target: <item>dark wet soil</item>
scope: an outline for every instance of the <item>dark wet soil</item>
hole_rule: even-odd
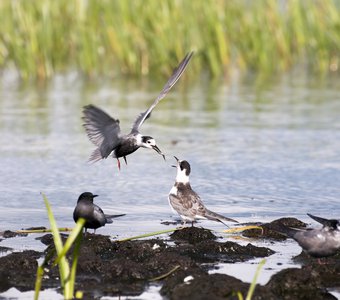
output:
[[[275,253],[271,249],[263,247],[257,247],[251,244],[244,246],[217,237],[209,230],[197,227],[189,227],[175,232],[166,240],[162,239],[139,240],[120,242],[112,242],[109,237],[100,235],[88,234],[84,236],[81,247],[77,271],[76,290],[84,290],[84,299],[98,299],[103,296],[134,295],[140,295],[150,285],[157,284],[161,286],[160,294],[167,299],[238,299],[237,293],[241,292],[245,297],[250,285],[226,274],[208,274],[209,270],[216,267],[216,263],[225,262],[231,263],[244,261],[258,257],[266,257]],[[265,286],[257,285],[252,299],[337,299],[325,290],[340,286],[340,251],[337,255],[323,260],[322,264],[303,253],[293,259],[303,264],[303,268],[292,268],[283,270],[273,276]],[[51,234],[47,234],[39,239],[48,247],[43,253],[32,251],[14,252],[6,256],[0,257],[0,293],[14,287],[22,291],[34,290],[35,276],[38,264],[37,259],[49,255],[54,256],[55,250]],[[43,281],[43,288],[60,288],[58,267],[52,266],[53,258],[45,267],[45,275]],[[254,229],[244,232],[244,236],[260,239],[281,240],[286,238],[270,230],[268,224],[262,224],[263,230]],[[293,227],[306,226],[302,222],[292,218],[276,220]],[[3,238],[13,237],[11,233],[6,233]]]

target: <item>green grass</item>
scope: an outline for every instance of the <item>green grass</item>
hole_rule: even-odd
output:
[[[54,264],[58,264],[61,284],[64,295],[64,299],[68,299],[81,298],[83,293],[75,292],[74,291],[77,264],[82,236],[82,230],[85,223],[84,219],[81,217],[67,239],[64,246],[50,205],[47,197],[43,194],[43,199],[45,203],[51,227],[56,253],[52,252],[47,254],[42,264],[38,267],[35,288],[34,300],[38,300],[44,273],[44,269],[49,260],[57,253],[57,257]],[[74,243],[73,257],[71,267],[70,266],[66,254]]]
[[[255,274],[251,283],[247,294],[245,300],[251,300],[253,296],[256,286],[258,277],[262,268],[266,262],[266,260],[264,259],[262,259],[259,264],[256,270]],[[239,300],[244,300],[244,298],[240,291],[236,293],[236,294]]]
[[[1,0],[0,5],[0,69],[16,67],[22,79],[42,79],[51,78],[54,74],[76,70],[87,76],[107,76],[111,77],[123,74],[141,75],[150,73],[167,76],[171,73],[172,69],[189,50],[196,50],[196,55],[191,68],[195,68],[195,73],[207,70],[214,76],[228,73],[235,68],[243,70],[254,70],[267,73],[286,70],[298,63],[320,73],[338,70],[340,51],[340,0],[311,0],[307,1],[291,0],[282,1],[274,0],[260,0],[256,1],[242,0],[198,0],[194,1],[182,0],[104,0],[98,1],[70,0]]]

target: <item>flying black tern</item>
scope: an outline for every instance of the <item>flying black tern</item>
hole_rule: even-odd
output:
[[[90,162],[95,162],[108,157],[110,154],[117,159],[118,168],[120,171],[120,163],[119,158],[123,157],[126,164],[127,164],[126,156],[134,152],[141,147],[155,150],[159,154],[166,158],[156,144],[155,139],[150,136],[145,136],[140,133],[140,128],[146,119],[150,117],[152,111],[156,106],[167,94],[179,79],[186,68],[194,52],[189,52],[184,58],[175,70],[170,78],[165,85],[160,93],[151,106],[137,117],[132,126],[131,132],[127,134],[122,134],[120,129],[119,120],[113,118],[99,108],[93,105],[88,105],[84,107],[83,112],[84,127],[91,142],[98,147],[93,152],[89,159]]]

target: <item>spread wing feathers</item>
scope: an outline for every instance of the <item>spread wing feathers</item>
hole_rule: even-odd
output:
[[[114,119],[102,110],[93,105],[88,105],[84,107],[83,112],[84,127],[88,136],[92,143],[99,147],[92,154],[89,160],[92,161],[96,161],[108,157],[112,150],[116,148],[119,143],[120,128],[118,119]]]
[[[160,93],[151,106],[146,111],[142,113],[138,116],[133,124],[131,132],[133,133],[138,132],[140,127],[144,122],[144,121],[150,117],[152,111],[159,102],[159,101],[163,99],[179,79],[183,73],[187,66],[187,65],[191,58],[193,54],[193,52],[189,52],[184,58],[175,70],[174,70],[172,75],[165,85]]]
[[[101,153],[100,148],[96,148],[92,153],[89,159],[89,162],[96,162],[102,159],[103,159],[103,157]]]
[[[315,216],[311,214],[307,213],[307,215],[316,221],[324,226],[330,227],[334,229],[336,229],[338,224],[339,224],[339,221],[335,219],[327,219]]]

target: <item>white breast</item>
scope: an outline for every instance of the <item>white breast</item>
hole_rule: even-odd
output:
[[[177,195],[177,191],[178,191],[177,187],[174,185],[171,190],[170,189],[169,195],[172,194]],[[177,212],[173,207],[170,201],[170,197],[168,195],[168,202],[170,207],[173,212],[174,213],[176,214]]]
[[[177,195],[177,191],[178,191],[177,187],[174,185],[171,189],[169,193],[170,194],[172,194]]]

